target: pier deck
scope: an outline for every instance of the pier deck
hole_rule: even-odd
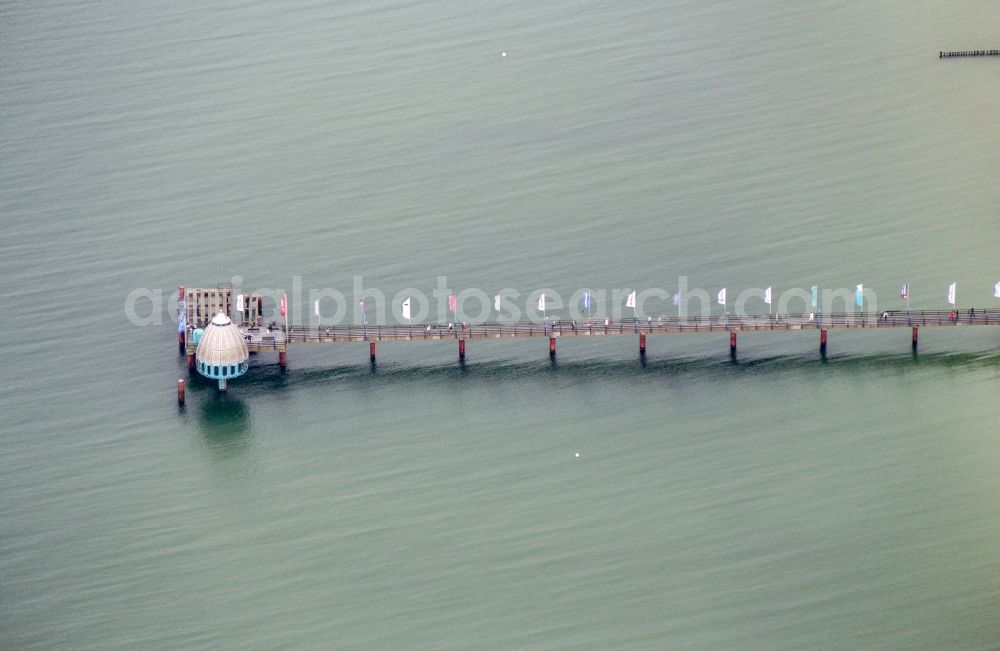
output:
[[[865,328],[906,328],[984,326],[1000,326],[1000,310],[964,310],[953,319],[949,311],[888,312],[885,317],[853,314],[789,315],[686,317],[663,317],[646,320],[627,319],[605,326],[603,319],[591,323],[562,320],[539,323],[524,322],[506,323],[456,324],[450,330],[447,325],[405,324],[373,326],[291,326],[286,334],[282,326],[241,327],[250,352],[276,351],[290,344],[322,344],[382,341],[386,342],[518,338],[537,337],[614,336],[727,332],[823,330]]]

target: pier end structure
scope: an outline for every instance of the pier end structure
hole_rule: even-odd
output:
[[[239,328],[255,327],[259,328],[263,326],[263,296],[257,293],[239,292],[229,283],[219,283],[215,287],[201,288],[178,286],[178,342],[180,353],[187,355],[188,369],[193,372],[197,370],[196,350],[205,331],[215,316],[221,313],[225,315]]]
[[[208,288],[195,288],[179,286],[182,312],[186,328],[187,340],[190,344],[190,335],[193,330],[206,327],[219,312],[223,313],[239,326],[253,325],[259,327],[263,326],[263,296],[257,293],[239,292],[229,283],[220,283],[216,286]]]
[[[248,368],[249,352],[242,333],[223,312],[219,312],[209,323],[200,338],[195,354],[195,370],[204,377],[217,380],[219,391],[226,391],[228,380],[244,375]]]

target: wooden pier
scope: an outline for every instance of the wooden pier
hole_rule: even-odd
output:
[[[953,318],[950,311],[889,312],[877,317],[848,314],[816,315],[813,319],[806,315],[719,316],[703,317],[663,317],[647,320],[626,319],[605,325],[603,321],[581,322],[566,321],[499,323],[439,325],[332,326],[328,327],[291,326],[286,333],[280,325],[271,330],[262,326],[243,328],[249,349],[253,351],[274,350],[282,341],[287,344],[347,343],[369,341],[429,341],[447,339],[492,339],[577,336],[613,336],[649,334],[685,334],[719,332],[818,330],[870,328],[947,327],[973,325],[1000,326],[1000,310],[964,310]]]
[[[636,336],[638,340],[640,356],[646,355],[647,336],[727,332],[729,336],[730,355],[735,359],[737,351],[737,335],[741,332],[814,330],[818,332],[820,354],[826,356],[829,330],[852,329],[910,328],[912,349],[917,350],[920,328],[937,327],[1000,326],[1000,310],[883,311],[879,315],[848,313],[821,314],[729,315],[684,317],[660,316],[655,318],[616,320],[605,318],[584,321],[560,320],[479,323],[309,326],[289,325],[272,320],[265,323],[261,315],[261,297],[255,294],[233,295],[233,287],[221,285],[213,290],[179,288],[178,314],[181,325],[178,332],[178,347],[187,357],[189,369],[195,370],[198,339],[214,310],[232,315],[249,353],[278,352],[278,365],[285,369],[289,345],[311,344],[368,343],[370,361],[376,362],[377,342],[402,342],[454,340],[458,342],[458,359],[464,362],[468,340],[547,337],[549,357],[555,359],[558,339],[564,337]],[[178,384],[178,402],[183,403],[183,384]]]
[[[951,328],[973,326],[1000,326],[1000,310],[980,310],[972,308],[960,311],[887,311],[878,316],[845,313],[841,314],[681,317],[662,317],[639,320],[577,322],[564,320],[541,322],[491,323],[439,325],[427,324],[315,326],[292,325],[286,329],[282,323],[238,325],[250,353],[278,352],[279,366],[286,367],[288,347],[309,344],[368,344],[370,360],[375,361],[377,342],[458,341],[458,358],[464,361],[467,341],[479,339],[548,338],[550,356],[555,357],[557,340],[562,337],[634,336],[638,339],[640,356],[645,354],[647,336],[712,333],[729,333],[730,353],[735,356],[737,348],[737,334],[741,332],[782,331],[814,331],[818,333],[820,353],[825,355],[828,343],[828,331],[846,329],[910,328],[912,348],[917,348],[920,328]],[[194,360],[193,330],[189,328],[182,336],[182,349],[186,352],[190,366]]]

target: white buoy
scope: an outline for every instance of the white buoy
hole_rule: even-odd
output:
[[[507,55],[506,51],[502,51],[501,55],[502,57],[506,57]]]
[[[581,456],[579,452],[576,452],[575,455],[576,458],[580,458],[580,456]]]

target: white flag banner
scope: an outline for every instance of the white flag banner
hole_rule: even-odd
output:
[[[636,291],[634,290],[627,296],[626,306],[634,309],[636,306]]]
[[[542,293],[539,297],[538,302],[537,309],[543,311],[545,311],[546,307],[545,298],[546,298],[544,293]]]
[[[402,317],[408,321],[411,319],[411,300],[408,296],[402,303]]]
[[[726,288],[723,288],[718,292],[717,299],[718,304],[722,305],[726,305]]]
[[[1000,281],[998,281],[995,286],[994,289],[994,297],[999,298],[1000,298]]]
[[[764,293],[764,300],[765,304],[772,305],[772,287],[767,287]]]
[[[956,283],[949,284],[948,292],[948,296],[947,296],[949,304],[954,306],[956,303]]]
[[[501,308],[501,295],[499,294],[494,296],[494,309],[498,312],[500,312]]]
[[[319,317],[320,315],[320,302],[317,298],[314,303],[314,311],[316,316]]]
[[[245,309],[244,295],[242,293],[237,296],[236,307],[237,312],[243,312]]]

